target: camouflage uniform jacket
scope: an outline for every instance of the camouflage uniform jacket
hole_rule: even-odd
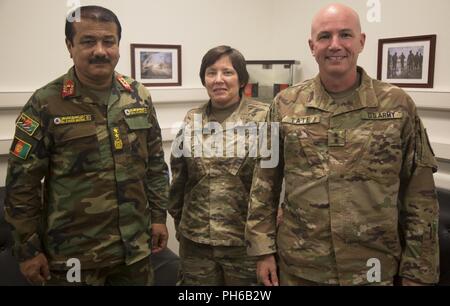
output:
[[[98,102],[96,96],[80,84],[72,68],[69,72],[35,92],[24,107],[17,121],[15,136],[9,157],[9,165],[7,174],[5,208],[7,221],[12,225],[16,244],[15,251],[20,260],[31,258],[39,252],[46,254],[52,269],[63,269],[68,258],[79,258],[83,269],[105,266],[118,262],[134,263],[150,254],[151,223],[165,223],[168,192],[168,170],[163,158],[161,134],[149,93],[144,86],[131,79],[115,74],[108,104]],[[41,179],[45,180],[42,194]]]
[[[249,154],[248,141],[244,150],[238,155],[236,148],[238,142],[244,143],[237,133],[231,138],[226,138],[226,143],[215,156],[207,151],[208,145],[215,136],[221,136],[233,131],[232,127],[245,126],[249,123],[264,122],[269,109],[269,105],[259,102],[243,98],[238,108],[221,124],[214,122],[216,131],[202,134],[202,126],[206,132],[212,120],[209,114],[210,102],[199,108],[189,111],[184,120],[184,127],[177,136],[178,142],[174,141],[174,147],[183,148],[185,153],[181,156],[176,156],[172,153],[171,161],[172,181],[169,196],[169,212],[174,217],[177,233],[195,242],[216,246],[245,246],[244,235],[249,195],[254,167],[256,154],[252,158]],[[203,151],[194,146],[199,143],[204,145]],[[225,156],[224,152],[228,148],[232,153]],[[222,137],[218,144],[224,143]],[[223,133],[217,132],[223,128]]]
[[[369,78],[362,69],[358,68],[362,76],[362,81],[353,98],[347,103],[337,105],[324,89],[319,77],[289,88],[277,96],[271,108],[269,120],[280,123],[280,162],[277,168],[263,169],[257,165],[253,182],[246,235],[249,255],[260,255],[278,252],[282,268],[298,276],[315,282],[346,285],[368,283],[367,273],[373,267],[370,258],[379,259],[381,266],[381,281],[390,281],[397,272],[400,276],[425,283],[438,282],[439,258],[437,230],[438,206],[432,172],[437,170],[436,162],[425,131],[412,100],[404,91],[394,86]],[[273,199],[273,190],[277,190],[284,175],[286,186],[284,220],[277,232],[275,226],[277,203]]]

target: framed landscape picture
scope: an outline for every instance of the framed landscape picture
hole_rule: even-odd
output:
[[[181,73],[181,45],[167,45],[145,44],[131,44],[131,76],[139,82],[147,86],[181,86],[182,82]]]

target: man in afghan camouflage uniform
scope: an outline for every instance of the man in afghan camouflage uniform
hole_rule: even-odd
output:
[[[439,258],[437,230],[438,210],[433,175],[437,167],[427,136],[412,99],[402,90],[394,86],[372,79],[356,64],[358,55],[363,49],[365,41],[356,12],[346,6],[335,4],[322,8],[313,21],[310,48],[319,65],[320,72],[318,76],[286,90],[277,96],[271,108],[269,120],[280,123],[280,165],[272,169],[255,168],[246,234],[249,255],[258,255],[258,277],[267,285],[277,285],[278,281],[274,253],[278,251],[281,285],[335,285],[392,284],[396,275],[400,276],[402,285],[432,284],[438,282]],[[277,203],[274,199],[274,190],[278,192],[283,176],[286,184],[284,219],[277,232],[275,228]]]
[[[246,138],[246,131],[251,136],[257,127],[256,122],[264,122],[269,108],[267,104],[248,99],[242,96],[243,90],[249,79],[244,58],[238,51],[227,46],[219,46],[208,51],[203,59],[200,71],[200,77],[211,99],[208,103],[199,108],[189,111],[184,120],[184,126],[174,143],[171,161],[172,177],[169,200],[169,212],[173,215],[180,243],[181,272],[179,285],[226,285],[243,286],[256,284],[256,258],[246,255],[244,235],[249,195],[256,154],[252,157],[249,153],[253,138]],[[237,146],[245,144],[244,148],[240,151]]]
[[[114,72],[119,56],[120,24],[114,13],[102,7],[88,6],[81,8],[81,20],[73,23],[66,21],[66,44],[75,64],[68,73],[36,91],[24,107],[16,123],[16,132],[9,159],[5,203],[7,220],[12,226],[15,239],[15,252],[20,262],[21,271],[31,283],[68,284],[67,270],[75,266],[67,265],[70,258],[78,260],[81,265],[80,283],[92,285],[152,284],[153,274],[149,259],[152,242],[155,253],[165,247],[168,237],[165,223],[168,186],[168,170],[163,158],[161,134],[149,93],[144,86],[131,79]],[[77,274],[72,270],[75,281]]]

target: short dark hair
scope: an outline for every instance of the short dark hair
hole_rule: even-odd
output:
[[[66,17],[65,28],[65,35],[67,40],[73,44],[73,38],[75,35],[73,24],[74,21],[70,21],[70,19],[76,11],[76,10],[80,10],[79,15],[81,19],[86,19],[93,20],[97,22],[114,22],[117,26],[118,43],[119,41],[120,43],[122,28],[117,16],[110,10],[100,6],[88,5],[90,6],[83,6],[76,8],[70,12]]]
[[[199,76],[200,76],[202,84],[205,86],[205,77],[206,69],[213,64],[223,56],[228,56],[230,59],[233,67],[236,71],[238,75],[239,82],[241,86],[239,92],[241,96],[244,88],[247,84],[249,80],[249,75],[246,66],[246,62],[244,56],[237,50],[226,45],[222,45],[211,49],[205,54],[202,60]]]

